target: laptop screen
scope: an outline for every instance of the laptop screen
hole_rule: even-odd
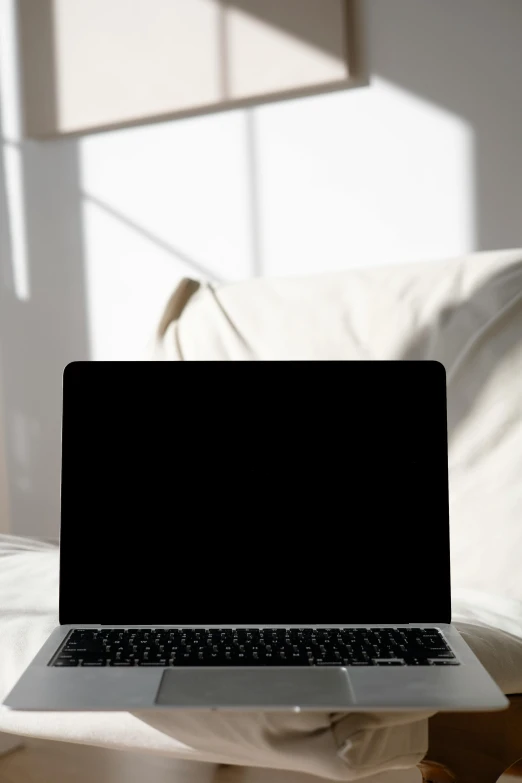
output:
[[[437,362],[278,362],[194,365],[178,363],[73,363],[64,372],[60,619],[62,623],[221,625],[441,622],[450,620],[449,541],[445,372]]]

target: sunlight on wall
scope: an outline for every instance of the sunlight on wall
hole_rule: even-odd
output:
[[[218,280],[246,277],[252,272],[250,200],[245,142],[245,118],[241,112],[224,114],[105,134],[83,139],[80,144],[85,223],[84,229],[91,339],[93,358],[136,358],[144,348],[158,321],[163,307],[179,279],[184,276],[212,278]]]
[[[18,73],[18,51],[16,29],[15,0],[0,0],[0,107],[1,129],[1,152],[5,177],[5,186],[9,226],[2,227],[1,231],[8,230],[11,247],[13,284],[17,298],[26,301],[30,296],[27,254],[27,243],[25,219],[23,170],[20,144],[22,140],[21,133],[20,92]]]
[[[220,100],[219,41],[219,5],[207,0],[124,0],[54,0],[55,67],[57,72],[59,127],[75,131],[154,116],[214,103]]]
[[[27,238],[25,214],[22,155],[19,147],[7,142],[2,145],[3,165],[5,176],[5,182],[11,251],[13,284],[15,293],[19,300],[28,300],[30,295],[27,248]]]
[[[0,533],[5,533],[9,531],[10,525],[9,492],[8,473],[5,444],[5,426],[3,412],[3,401],[2,376],[0,372]]]
[[[332,51],[327,51],[322,47],[308,41],[303,35],[299,36],[279,28],[275,21],[268,23],[248,11],[236,8],[231,4],[226,5],[227,33],[229,48],[226,57],[229,66],[228,85],[231,98],[242,98],[317,85],[344,80],[348,77],[345,48],[342,3],[322,0],[314,4],[301,4],[301,19],[311,26],[321,23]],[[258,1],[259,7],[267,0]],[[313,36],[310,29],[308,34]]]
[[[84,229],[87,240],[87,284],[90,340],[92,359],[97,360],[137,360],[145,358],[148,342],[153,336],[154,330],[167,299],[184,272],[183,267],[165,251],[156,247],[130,228],[108,214],[96,204],[86,200],[84,206]]]
[[[265,274],[302,274],[332,269],[442,257],[468,252],[474,245],[473,131],[461,119],[376,77],[369,88],[258,109],[258,169],[262,172],[259,194]]]
[[[185,275],[226,281],[247,277],[258,272],[267,275],[297,275],[350,267],[444,257],[471,251],[474,239],[473,131],[460,119],[378,78],[371,87],[273,105],[87,137],[80,142],[84,198],[85,234],[91,338],[95,358],[135,358],[145,347],[145,334],[151,336],[165,302],[178,279]]]
[[[0,0],[0,90],[2,133],[3,139],[14,142],[20,141],[21,135],[20,86],[18,62],[18,51],[16,31],[16,0]]]

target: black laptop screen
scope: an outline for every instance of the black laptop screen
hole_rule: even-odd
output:
[[[283,363],[227,363],[75,363],[65,368],[64,383],[60,615],[61,623],[181,625],[448,622],[450,613],[445,372],[435,362],[369,362]]]

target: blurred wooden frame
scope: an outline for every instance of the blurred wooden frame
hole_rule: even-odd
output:
[[[37,138],[48,138],[88,133],[191,116],[346,89],[366,83],[362,56],[360,15],[357,0],[133,0],[133,16],[124,13],[125,0],[18,0],[18,9],[26,136]]]

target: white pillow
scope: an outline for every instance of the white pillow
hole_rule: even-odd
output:
[[[184,281],[169,304],[163,320],[157,358],[192,360],[338,359],[438,359],[446,366],[448,377],[448,408],[450,447],[450,490],[452,577],[455,598],[484,595],[486,601],[510,599],[509,610],[522,620],[522,273],[522,250],[484,253],[438,263],[364,269],[297,279],[260,279],[216,287]],[[419,571],[421,575],[423,553],[419,553]]]

